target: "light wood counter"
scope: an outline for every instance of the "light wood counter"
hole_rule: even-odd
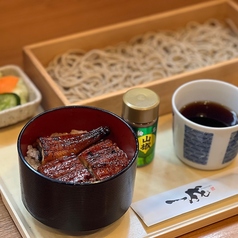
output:
[[[26,45],[82,31],[135,18],[185,6],[195,3],[204,2],[208,0],[182,0],[178,1],[174,0],[132,0],[128,1],[108,0],[93,1],[83,0],[63,0],[59,1],[55,0],[38,1],[30,0],[11,0],[0,2],[0,7],[1,11],[0,18],[0,27],[1,31],[0,50],[1,54],[0,61],[0,65],[13,64],[23,67],[22,56],[22,47]],[[202,237],[206,238],[219,237],[237,237],[238,231],[238,215],[237,215],[224,220],[194,231],[184,235],[181,237]],[[21,236],[3,203],[2,199],[0,199],[0,237],[10,238],[12,237],[17,238]],[[6,143],[12,143],[16,138],[7,137],[2,139],[0,133],[0,141]],[[24,122],[10,128],[17,134],[24,123]],[[5,135],[8,128],[4,128]],[[0,148],[5,145],[0,144]]]
[[[213,172],[196,170],[182,164],[173,154],[171,142],[171,125],[172,119],[171,115],[166,115],[159,118],[159,128],[156,148],[156,157],[152,163],[142,168],[138,168],[134,195],[134,199],[138,200],[142,199],[146,196],[150,196],[157,193],[162,190],[167,190],[167,187],[173,187],[177,184],[187,184],[191,179],[195,181],[205,177],[211,176],[221,172],[217,171]],[[238,216],[237,205],[232,209],[227,212],[217,212],[216,209],[231,204],[237,204],[236,200],[237,196],[232,200],[226,201],[217,205],[212,205],[196,212],[190,212],[189,219],[186,215],[169,222],[168,227],[176,226],[175,231],[166,231],[166,235],[183,234],[181,237],[203,237],[205,238],[218,237],[230,238],[237,237],[238,231]],[[27,120],[5,128],[0,129],[0,158],[6,160],[5,165],[7,169],[1,168],[0,171],[5,187],[4,191],[8,190],[8,199],[14,208],[9,210],[12,214],[12,210],[23,215],[24,222],[17,223],[20,227],[22,233],[25,228],[29,227],[39,235],[45,235],[54,234],[54,231],[48,230],[46,226],[41,227],[39,224],[32,221],[31,217],[23,207],[20,197],[20,192],[16,192],[19,188],[19,182],[17,167],[17,152],[12,152],[16,147],[16,140],[21,129],[27,121]],[[115,237],[115,232],[124,228],[123,234],[128,238],[132,233],[134,238],[138,231],[144,238],[145,232],[148,234],[156,233],[162,229],[160,224],[154,226],[154,228],[146,228],[142,221],[139,221],[131,209],[118,222],[111,224],[109,228],[104,228],[91,237],[97,237],[105,233],[107,237]],[[0,199],[0,237],[14,238],[21,237],[11,217],[3,203],[2,199]],[[229,168],[237,167],[237,160]],[[212,217],[207,217],[207,212],[212,212]],[[13,215],[14,221],[20,221],[17,218]],[[150,181],[150,186],[147,187],[148,183],[145,181]],[[182,181],[175,181],[176,178]],[[208,223],[213,225],[206,226]],[[161,235],[163,238],[168,236]],[[10,155],[8,159],[6,155]],[[186,224],[183,228],[183,223]]]
[[[196,237],[205,238],[216,238],[220,237],[225,238],[236,238],[238,233],[238,215],[232,217],[216,223],[194,231],[181,236],[179,237],[184,238],[198,238]],[[15,225],[10,217],[8,212],[3,204],[2,200],[0,198],[0,237],[11,238],[21,238],[21,236]]]

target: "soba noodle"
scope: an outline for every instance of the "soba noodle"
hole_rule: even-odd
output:
[[[134,86],[184,72],[211,65],[234,58],[238,57],[238,38],[234,31],[234,27],[229,19],[230,28],[216,19],[211,19],[203,24],[196,22],[190,22],[182,29],[175,31],[165,31],[151,32],[135,37],[128,42],[123,42],[115,46],[109,46],[104,49],[94,49],[88,52],[78,49],[73,49],[68,51],[61,55],[56,56],[48,66],[47,71],[56,82],[67,98],[71,103],[97,96],[107,93]]]

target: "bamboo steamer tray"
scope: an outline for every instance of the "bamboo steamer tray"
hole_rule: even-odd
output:
[[[72,105],[58,87],[46,70],[46,67],[55,56],[63,53],[70,49],[74,49],[79,48],[88,51],[95,48],[100,49],[110,45],[115,45],[123,41],[128,41],[135,36],[154,30],[175,30],[184,26],[191,21],[196,21],[202,23],[211,18],[215,18],[223,21],[228,18],[232,20],[238,27],[238,7],[235,2],[228,0],[218,0],[189,6],[171,11],[137,19],[88,31],[82,32],[67,36],[26,46],[23,49],[23,54],[24,70],[40,90],[43,96],[42,103],[43,108],[46,109],[64,105]],[[199,79],[210,78],[219,79],[234,84],[238,86],[238,81],[236,77],[238,70],[238,58],[226,61],[191,71],[160,79],[156,79],[152,82],[136,85],[139,87],[147,87],[159,94],[161,100],[160,115],[166,114],[171,112],[171,97],[175,89],[182,84],[192,80]],[[129,88],[84,100],[74,103],[74,104],[95,106],[106,109],[120,115],[122,104],[122,96]]]

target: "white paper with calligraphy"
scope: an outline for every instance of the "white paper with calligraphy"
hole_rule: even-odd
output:
[[[225,173],[220,174],[219,176],[206,178],[162,193],[147,198],[136,202],[132,203],[131,207],[141,218],[147,226],[151,226],[155,224],[177,216],[194,210],[208,205],[222,200],[232,196],[238,195],[238,171],[232,170]]]

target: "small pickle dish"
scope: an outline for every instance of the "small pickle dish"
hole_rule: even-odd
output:
[[[136,169],[136,163],[138,151],[138,142],[135,134],[129,125],[122,119],[118,116],[106,110],[85,106],[63,106],[41,113],[30,120],[22,129],[19,135],[17,143],[17,147],[19,158],[19,163],[22,201],[26,208],[33,217],[42,223],[48,226],[62,231],[66,233],[76,233],[93,232],[112,223],[122,217],[131,205],[134,188]],[[105,140],[107,139],[113,141],[127,156],[128,160],[128,164],[119,171],[108,177],[98,181],[82,183],[64,181],[53,178],[43,174],[37,169],[33,168],[26,160],[26,154],[29,149],[29,145],[33,145],[38,138],[42,137],[46,138],[54,133],[62,133],[69,132],[73,129],[83,131],[87,134],[88,132],[101,127],[106,127],[110,131]]]
[[[0,128],[14,124],[18,122],[34,116],[37,110],[42,99],[41,93],[35,86],[25,73],[21,68],[15,65],[8,65],[0,67],[0,79],[1,83],[0,88],[0,97],[1,95],[0,102],[1,102],[0,109]],[[4,97],[3,99],[3,95],[8,95],[14,95],[19,98],[19,102],[16,102],[15,105],[11,105],[11,107],[7,107],[10,105],[6,105],[12,103],[9,97],[8,98]],[[6,77],[9,77],[20,80],[17,82],[10,82],[9,86],[9,78]],[[8,91],[10,87],[12,91]],[[4,78],[7,80],[2,80]]]

